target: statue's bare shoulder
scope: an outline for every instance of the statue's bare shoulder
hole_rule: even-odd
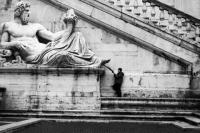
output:
[[[11,20],[10,22],[5,22],[1,24],[2,30],[2,32],[8,31],[9,28],[12,24]]]
[[[9,33],[9,28],[11,24],[10,22],[5,22],[1,24],[0,33],[0,42],[4,41],[8,41],[9,40],[9,36],[10,32]]]
[[[39,23],[29,23],[30,26],[33,27],[38,31],[42,30],[46,30],[46,28],[42,25]]]
[[[38,23],[29,23],[25,25],[21,25],[13,21],[9,21],[11,22],[5,22],[3,26],[3,32],[6,32],[13,37],[17,37],[24,36],[34,37],[35,36],[37,32],[39,32],[46,29],[45,28],[45,27]]]

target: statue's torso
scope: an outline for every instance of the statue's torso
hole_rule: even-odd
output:
[[[14,40],[22,37],[33,38],[31,39],[36,38],[36,34],[39,30],[39,26],[38,28],[37,24],[30,24],[24,25],[18,24],[14,22],[11,22],[7,23],[7,32],[9,33],[10,37],[10,41],[14,41]]]
[[[40,29],[40,27],[36,24],[21,25],[14,22],[9,22],[7,25],[7,31],[9,35],[9,40],[10,42],[15,41],[20,41],[21,43],[20,49],[19,49],[23,55],[21,55],[25,57],[24,58],[28,58],[33,57],[40,53],[45,47],[45,45],[38,42],[38,40],[36,36],[36,34]],[[24,59],[26,60],[28,59]]]

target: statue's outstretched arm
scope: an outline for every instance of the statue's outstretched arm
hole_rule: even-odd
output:
[[[47,30],[46,28],[39,24],[38,23],[38,27],[39,31],[38,29],[38,35],[43,38],[48,40],[52,41],[60,39],[62,35],[64,32],[65,31],[60,31],[55,33],[51,33],[53,32]]]
[[[55,33],[54,34],[54,40],[52,41],[55,41],[61,38],[65,31],[66,30],[61,30],[63,31],[59,31]]]
[[[38,31],[38,35],[43,38],[48,40],[53,41],[54,39],[53,33],[45,29],[42,29]]]

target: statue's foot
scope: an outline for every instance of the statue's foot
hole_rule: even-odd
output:
[[[0,61],[1,63],[5,63],[6,62],[6,58],[2,58],[0,55]]]
[[[103,59],[101,62],[101,66],[102,66],[110,62],[111,59]]]
[[[12,64],[19,63],[17,64],[23,63],[23,62],[20,56],[16,56],[16,60],[12,60]]]

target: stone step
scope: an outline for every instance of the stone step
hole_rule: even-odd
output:
[[[195,130],[196,132],[200,132],[199,131],[200,128],[198,126],[194,126],[190,124],[189,124],[186,122],[174,122],[173,125],[174,125],[181,128],[182,130],[183,128],[185,132],[191,132],[191,130]]]
[[[102,102],[103,101],[107,101],[105,100],[110,101],[149,101],[147,102],[152,101],[158,101],[158,102],[160,101],[161,102],[163,101],[168,102],[166,101],[171,102],[191,102],[200,103],[200,98],[198,99],[199,98],[194,99],[196,98],[138,98],[122,97],[101,97]]]
[[[12,123],[8,123],[4,125],[3,124],[0,128],[0,133],[13,132],[15,132],[17,129],[22,128],[29,126],[31,126],[33,124],[37,123],[41,121],[40,119],[32,118],[33,119],[29,119],[25,120]]]
[[[88,119],[105,120],[136,120],[153,121],[171,121],[180,120],[184,120],[183,117],[179,116],[174,116],[156,115],[114,115],[96,114],[86,114],[88,115],[82,114],[64,114],[44,113],[10,113],[0,113],[0,117],[28,117],[45,118],[63,119]]]
[[[184,121],[188,122],[189,121],[185,120],[185,116],[181,116],[163,115],[117,115],[111,114],[113,115],[106,114],[108,115],[104,114],[70,114],[64,113],[66,114],[50,113],[0,113],[0,117],[23,117],[44,118],[61,119],[78,119],[87,120],[91,119],[102,120],[135,120],[152,121]],[[193,124],[192,122],[191,124]]]
[[[197,117],[195,112],[191,112],[190,110],[186,111],[188,110],[177,110],[179,111],[171,110],[158,110],[160,111],[156,110],[145,110],[129,109],[111,109],[107,110],[101,110],[100,114],[113,115],[157,115],[172,116],[193,116],[197,118],[199,118],[198,115]]]
[[[124,127],[128,128],[129,126],[134,127],[139,127],[143,128],[150,125],[155,126],[155,125],[161,127],[159,126],[163,127],[164,125],[167,126],[168,130],[173,129],[174,125],[177,130],[175,131],[181,131],[183,130],[187,132],[198,133],[199,133],[200,129],[200,127],[192,125],[186,122],[181,121],[156,121],[132,120],[106,120],[88,119],[58,119],[44,118],[42,119],[35,119],[39,121],[37,121],[33,123],[29,120],[24,121],[10,124],[5,125],[0,132],[2,131],[3,133],[6,129],[7,132],[11,132],[16,131],[16,129],[24,128],[24,126],[27,126],[32,127],[31,124],[35,124],[34,125],[33,127],[37,126],[42,128],[40,122],[55,123],[53,124],[68,123],[72,124],[79,123],[86,123],[87,125],[87,128],[91,128],[88,125],[91,125],[91,123],[97,124],[103,127],[105,127],[105,123],[109,129],[114,127],[111,125],[114,125],[115,127],[114,128],[116,129],[116,125],[117,125]],[[126,133],[126,129],[121,131],[125,131]],[[23,123],[21,124],[19,126],[19,123]],[[100,127],[100,132],[102,131],[101,129]],[[98,132],[99,132],[99,131],[97,128]],[[45,129],[44,131],[46,131]]]
[[[180,98],[184,99],[184,97],[191,98],[198,98],[199,96],[194,94],[200,94],[200,90],[192,91],[188,89],[183,89],[181,90],[177,88],[178,89],[169,89],[168,91],[165,89],[159,88],[141,89],[140,88],[138,89],[135,88],[129,89],[130,91],[125,92],[125,89],[128,90],[128,88],[125,88],[124,91],[122,87],[122,96],[128,98],[160,98],[169,98],[171,99]],[[101,88],[101,97],[116,97],[115,91],[110,87],[111,88]]]
[[[78,118],[87,119],[106,119],[111,120],[124,119],[128,119],[132,120],[132,118],[137,119],[144,119],[151,120],[149,119],[158,120],[162,119],[163,121],[168,120],[184,120],[188,122],[189,120],[194,122],[199,123],[200,118],[196,117],[194,113],[190,111],[186,111],[182,110],[183,111],[177,111],[177,112],[172,110],[170,111],[148,111],[128,110],[105,110],[93,111],[87,110],[89,111],[84,110],[80,111],[81,110],[76,110],[56,111],[25,111],[27,110],[22,111],[16,110],[18,111],[10,111],[5,110],[0,112],[0,120],[3,121],[7,120],[12,121],[17,121],[24,120],[26,116],[27,117],[32,117],[51,118],[57,118],[62,117],[62,119],[67,118],[74,119]],[[20,117],[20,119],[10,119],[14,117]],[[8,119],[4,119],[4,117],[11,117]]]
[[[51,114],[55,114],[61,115],[59,114],[74,115],[110,115],[130,115],[134,116],[139,115],[146,115],[146,116],[151,115],[160,116],[158,115],[171,116],[193,116],[197,118],[199,118],[199,117],[197,112],[192,112],[189,110],[177,110],[179,111],[171,110],[164,110],[158,111],[150,110],[146,110],[128,109],[119,109],[101,110],[72,110],[54,111],[38,110],[40,109],[36,110],[0,110],[0,115],[3,114],[39,114],[37,115],[43,114],[47,114],[45,115]],[[13,117],[5,120],[13,121],[19,121],[24,119],[13,119]],[[4,121],[5,119],[1,118],[0,117],[0,121]]]
[[[200,118],[189,116],[191,117],[185,117],[185,118],[187,122],[192,124],[193,125],[199,126],[200,124]]]
[[[101,92],[99,93],[101,93],[101,97],[115,97],[115,91],[111,88],[107,89],[109,88],[103,89],[105,88],[101,88]]]
[[[196,113],[194,113],[194,116],[200,118],[200,112]]]
[[[116,97],[110,98],[112,97],[108,98],[104,97],[105,98],[101,98],[101,108],[104,109],[129,109],[148,110],[164,110],[168,109],[179,110],[200,110],[200,100],[198,99],[180,99],[156,98],[152,99],[154,98],[137,99],[135,98],[114,98]]]
[[[82,113],[81,115],[81,111],[74,111],[76,112],[71,111],[59,112],[61,111],[53,112],[48,112],[44,113],[40,112],[29,112],[29,113],[25,111],[19,112],[18,113],[13,111],[13,112],[6,113],[6,111],[0,113],[0,117],[7,118],[15,117],[16,118],[40,118],[44,120],[57,119],[63,120],[78,121],[87,121],[92,122],[90,121],[103,122],[120,122],[133,123],[138,122],[142,123],[143,122],[147,123],[149,122],[154,123],[158,122],[159,123],[165,123],[172,124],[180,128],[188,130],[189,129],[194,129],[199,131],[200,130],[200,126],[195,123],[198,122],[198,118],[193,116],[192,117],[193,113],[189,112],[174,112],[174,114],[170,113],[165,113],[161,114],[161,112],[160,112],[153,114],[153,112],[138,112],[137,114],[133,112],[130,114],[122,115],[112,114],[110,113],[118,111],[111,110],[109,111],[99,111],[100,114],[92,114],[95,113],[99,113],[96,111],[83,111],[84,113]],[[102,114],[106,112],[111,114]],[[86,113],[88,114],[83,114]]]

